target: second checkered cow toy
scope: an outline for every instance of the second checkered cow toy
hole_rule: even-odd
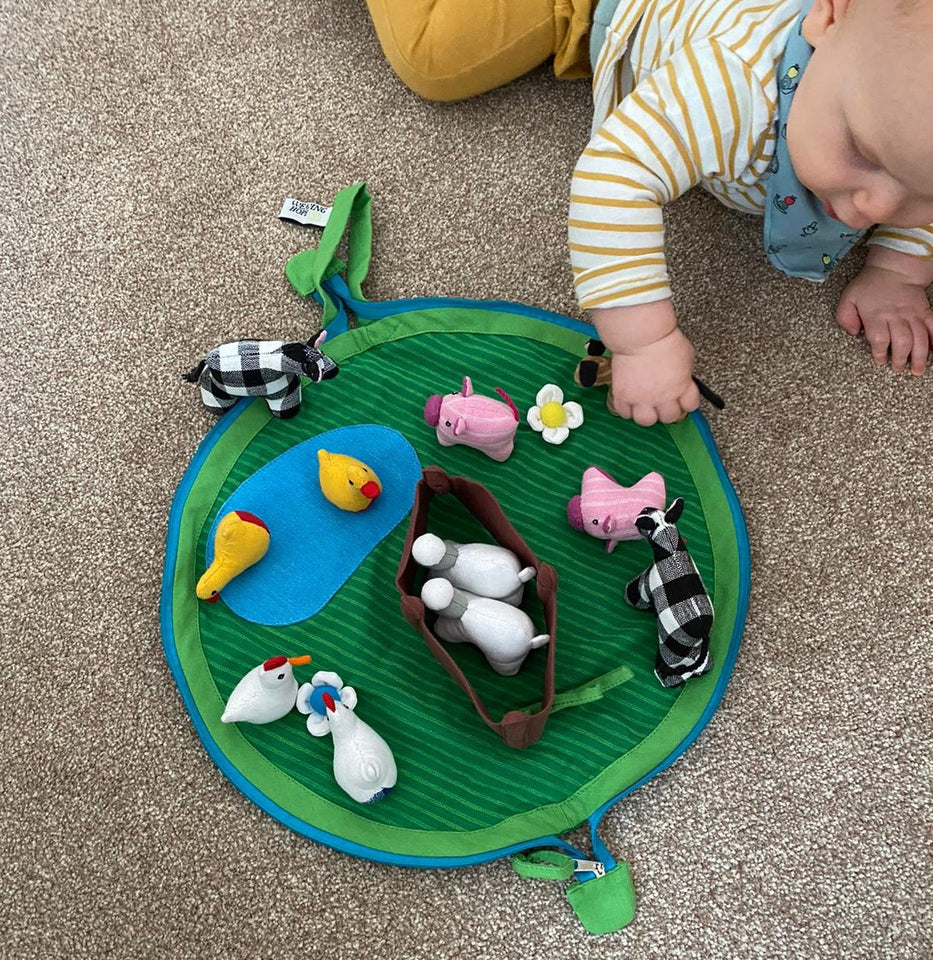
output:
[[[709,648],[709,638],[713,623],[713,606],[696,566],[675,526],[684,508],[683,498],[677,498],[667,510],[646,508],[636,517],[635,524],[641,535],[651,546],[655,561],[628,584],[624,595],[628,603],[640,610],[653,610],[657,617],[658,649],[655,662],[655,674],[664,687],[674,687],[705,673],[713,666]]]
[[[314,341],[298,342],[243,340],[220,345],[213,348],[199,365],[182,378],[189,382],[199,384],[203,403],[212,412],[219,414],[232,407],[241,396],[264,397],[273,416],[286,419],[298,414],[301,402],[301,376],[308,376],[312,382],[334,378],[338,372],[338,365],[320,349],[327,333],[323,332]]]

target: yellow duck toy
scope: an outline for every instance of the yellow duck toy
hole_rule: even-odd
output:
[[[326,499],[342,510],[353,512],[360,512],[369,508],[382,491],[382,485],[374,471],[364,463],[348,455],[330,453],[320,448],[318,452],[319,468],[319,480],[322,492]]]
[[[222,589],[236,576],[259,561],[267,552],[270,540],[269,530],[261,519],[247,511],[237,510],[225,515],[218,524],[214,540],[214,559],[197,583],[196,593],[199,598],[209,602],[216,602]]]

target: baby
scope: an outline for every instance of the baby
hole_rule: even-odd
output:
[[[771,262],[791,275],[820,279],[867,229],[877,224],[864,270],[844,291],[836,320],[852,336],[863,330],[877,361],[918,375],[925,369],[933,328],[925,287],[933,282],[933,58],[933,4],[924,0],[814,0],[812,7],[797,0],[763,3],[758,0],[620,0],[594,72],[595,132],[577,165],[572,186],[570,244],[577,294],[612,353],[612,398],[615,411],[642,424],[677,421],[700,403],[692,378],[694,349],[677,325],[665,269],[661,206],[698,183],[737,210],[765,213],[766,247]]]
[[[695,350],[679,328],[672,305],[664,255],[662,206],[699,184],[731,208],[765,214],[765,251],[774,265],[790,275],[822,279],[865,232],[874,227],[865,268],[842,294],[836,321],[852,336],[864,331],[876,361],[919,375],[924,371],[933,339],[933,317],[926,294],[933,272],[933,0],[598,0],[421,0],[367,0],[385,50],[396,70],[418,93],[441,100],[469,96],[508,81],[553,54],[557,75],[578,76],[589,24],[594,108],[592,137],[576,166],[571,191],[569,238],[576,293],[612,354],[612,402],[616,412],[641,424],[676,421],[698,406],[700,397],[692,375]]]

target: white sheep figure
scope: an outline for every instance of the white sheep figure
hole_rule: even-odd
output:
[[[412,555],[419,564],[427,569],[430,578],[442,577],[458,588],[479,596],[503,601],[514,606],[519,606],[522,600],[524,584],[536,576],[535,567],[522,567],[520,561],[512,551],[497,544],[479,543],[464,544],[441,538],[429,532],[417,537],[412,546]]]
[[[550,639],[549,634],[536,634],[533,622],[525,612],[503,601],[475,595],[455,587],[446,579],[440,577],[427,580],[421,590],[421,599],[428,608],[439,613],[433,629],[441,639],[451,642],[471,642],[480,649],[493,669],[503,677],[517,674],[530,650],[546,645]]]

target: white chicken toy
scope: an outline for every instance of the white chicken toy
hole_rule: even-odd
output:
[[[321,671],[314,675],[310,684],[305,684],[300,688],[295,705],[300,712],[308,715],[307,728],[312,735],[320,737],[331,734],[334,746],[333,771],[336,782],[357,803],[370,803],[384,799],[397,782],[397,769],[393,753],[384,739],[353,712],[358,698],[353,687],[343,685],[339,674]]]
[[[430,577],[441,577],[449,581],[453,586],[480,596],[500,600],[515,606],[521,603],[524,584],[536,575],[535,567],[523,567],[514,553],[498,544],[480,543],[463,544],[443,539],[431,533],[424,533],[412,543],[412,555],[419,564],[427,568]]]
[[[296,657],[274,656],[246,674],[238,683],[230,695],[221,718],[223,723],[244,722],[259,724],[270,723],[285,716],[295,707],[299,686],[293,672],[293,667],[308,664],[312,658],[308,655]]]
[[[549,634],[535,634],[534,623],[525,612],[503,601],[480,596],[455,588],[447,579],[436,578],[426,581],[421,590],[421,598],[425,605],[439,614],[433,630],[441,639],[451,642],[467,642],[475,644],[483,653],[492,669],[504,677],[517,674],[530,650],[546,645],[550,639]]]
[[[334,745],[333,772],[338,785],[353,799],[360,803],[368,803],[383,799],[395,785],[397,780],[397,769],[393,754],[384,739],[342,702],[336,701],[327,693],[322,698],[327,709],[330,729]]]

